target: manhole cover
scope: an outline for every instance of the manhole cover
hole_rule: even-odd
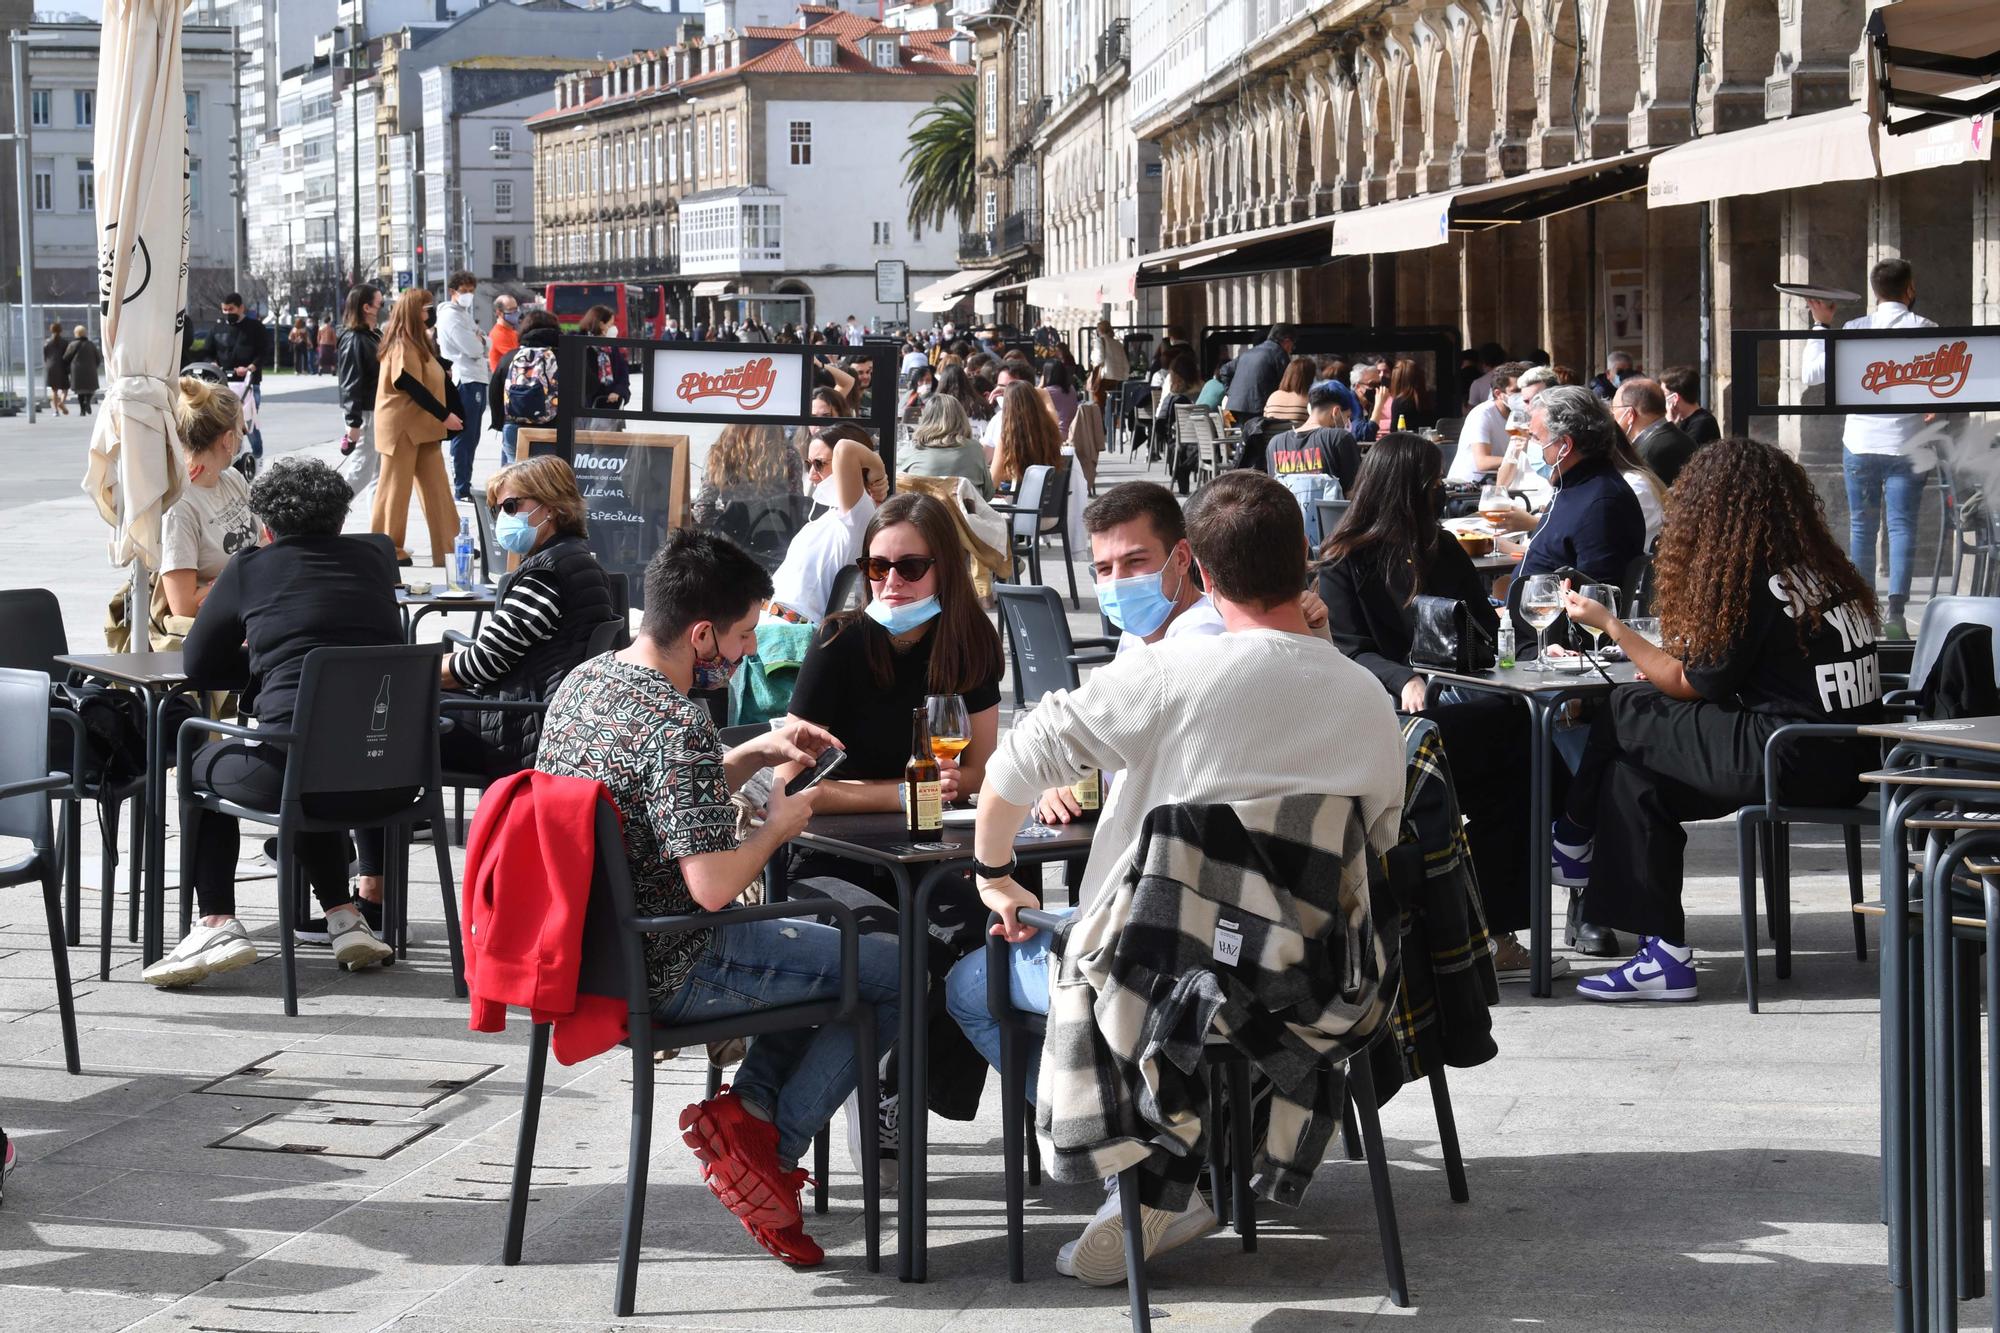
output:
[[[380,1122],[358,1117],[317,1117],[276,1112],[230,1134],[208,1146],[219,1149],[383,1160],[441,1127],[435,1124],[407,1122]]]
[[[432,1060],[402,1059],[362,1053],[283,1051],[265,1057],[198,1090],[219,1095],[420,1109],[433,1105],[496,1071],[500,1066]]]

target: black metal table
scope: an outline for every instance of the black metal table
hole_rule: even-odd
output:
[[[417,627],[422,618],[432,613],[470,612],[476,617],[491,613],[495,608],[497,599],[496,588],[476,587],[470,595],[455,594],[436,588],[422,594],[412,593],[407,586],[399,584],[396,591],[397,602],[404,620],[406,641],[415,643]]]
[[[928,1141],[928,922],[932,893],[947,877],[964,871],[973,859],[972,827],[947,827],[936,840],[939,848],[922,848],[910,842],[900,812],[817,816],[792,845],[888,871],[898,893],[900,978],[899,1067],[899,1275],[903,1281],[922,1282],[927,1278],[926,1174]],[[1023,867],[1076,859],[1088,854],[1096,827],[1095,821],[1056,827],[1056,837],[1017,838],[1013,852]],[[873,1108],[862,1108],[863,1117],[873,1116]]]
[[[1638,672],[1629,662],[1603,662],[1604,675],[1585,664],[1581,673],[1533,671],[1521,667],[1464,673],[1421,666],[1413,667],[1430,679],[1429,697],[1434,698],[1440,685],[1516,699],[1526,707],[1530,722],[1529,774],[1530,800],[1528,867],[1531,916],[1531,993],[1539,998],[1551,995],[1552,927],[1552,771],[1556,709],[1571,698],[1602,698],[1616,685],[1637,681]]]
[[[130,687],[140,692],[146,701],[147,741],[145,784],[143,918],[141,948],[143,965],[148,965],[164,954],[165,848],[165,764],[175,739],[161,735],[166,704],[187,687],[181,652],[149,652],[63,655],[54,659],[58,664],[87,676]]]

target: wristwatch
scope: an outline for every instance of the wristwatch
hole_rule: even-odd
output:
[[[975,877],[981,880],[995,881],[1011,877],[1018,865],[1018,858],[1012,858],[1003,866],[992,866],[981,862],[975,857],[971,868]]]

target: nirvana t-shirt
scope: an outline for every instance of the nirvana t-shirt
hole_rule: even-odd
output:
[[[215,487],[184,486],[180,500],[168,511],[163,521],[161,572],[193,570],[202,582],[214,581],[230,558],[240,550],[257,544],[261,526],[248,509],[249,485],[234,467],[225,467],[218,473]]]
[[[1875,625],[1860,609],[1844,601],[1822,608],[1819,628],[1798,633],[1805,606],[1821,601],[1826,594],[1814,579],[1783,575],[1761,577],[1753,586],[1749,617],[1741,636],[1715,663],[1687,666],[1687,681],[1705,698],[1717,703],[1736,703],[1749,711],[1801,719],[1852,723],[1873,720],[1880,715],[1881,687]]]
[[[900,780],[910,753],[913,711],[924,708],[929,689],[929,669],[938,621],[931,622],[931,631],[906,650],[896,652],[885,630],[863,615],[841,617],[820,627],[800,669],[788,709],[792,715],[822,725],[838,739],[848,755],[836,776],[856,780]],[[997,706],[1001,697],[998,675],[960,693],[969,716]],[[870,667],[866,648],[870,639],[889,647],[894,679],[886,688],[878,684]]]
[[[1338,427],[1323,427],[1302,431],[1288,430],[1272,438],[1266,450],[1266,468],[1269,474],[1280,479],[1297,475],[1324,475],[1339,480],[1343,495],[1351,496],[1361,459],[1358,446],[1352,434]]]

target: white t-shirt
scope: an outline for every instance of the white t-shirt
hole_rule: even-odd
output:
[[[183,488],[180,500],[166,513],[163,523],[161,573],[192,569],[203,583],[216,579],[233,553],[259,543],[261,527],[248,508],[249,484],[234,467],[224,467],[217,476],[217,484],[211,488],[190,484]]]
[[[1489,397],[1486,401],[1471,409],[1467,415],[1459,437],[1457,451],[1446,480],[1457,482],[1469,482],[1477,480],[1481,471],[1475,460],[1476,445],[1483,444],[1485,453],[1498,457],[1505,455],[1509,442],[1506,427],[1508,412]]]
[[[780,603],[816,625],[824,620],[833,583],[842,568],[850,566],[860,556],[865,529],[877,510],[874,499],[864,491],[854,508],[844,513],[831,507],[806,524],[794,537],[778,570],[774,573],[772,601]],[[823,504],[834,504],[834,480],[829,478],[815,491],[814,499]]]
[[[1657,538],[1664,522],[1664,512],[1661,500],[1644,474],[1635,471],[1622,474],[1638,500],[1645,523],[1646,548],[1651,549]]]
[[[1178,616],[1170,621],[1160,643],[1184,637],[1224,634],[1226,628],[1211,600],[1204,594]],[[1126,630],[1122,633],[1115,651],[1119,654],[1149,646],[1144,639]]]

